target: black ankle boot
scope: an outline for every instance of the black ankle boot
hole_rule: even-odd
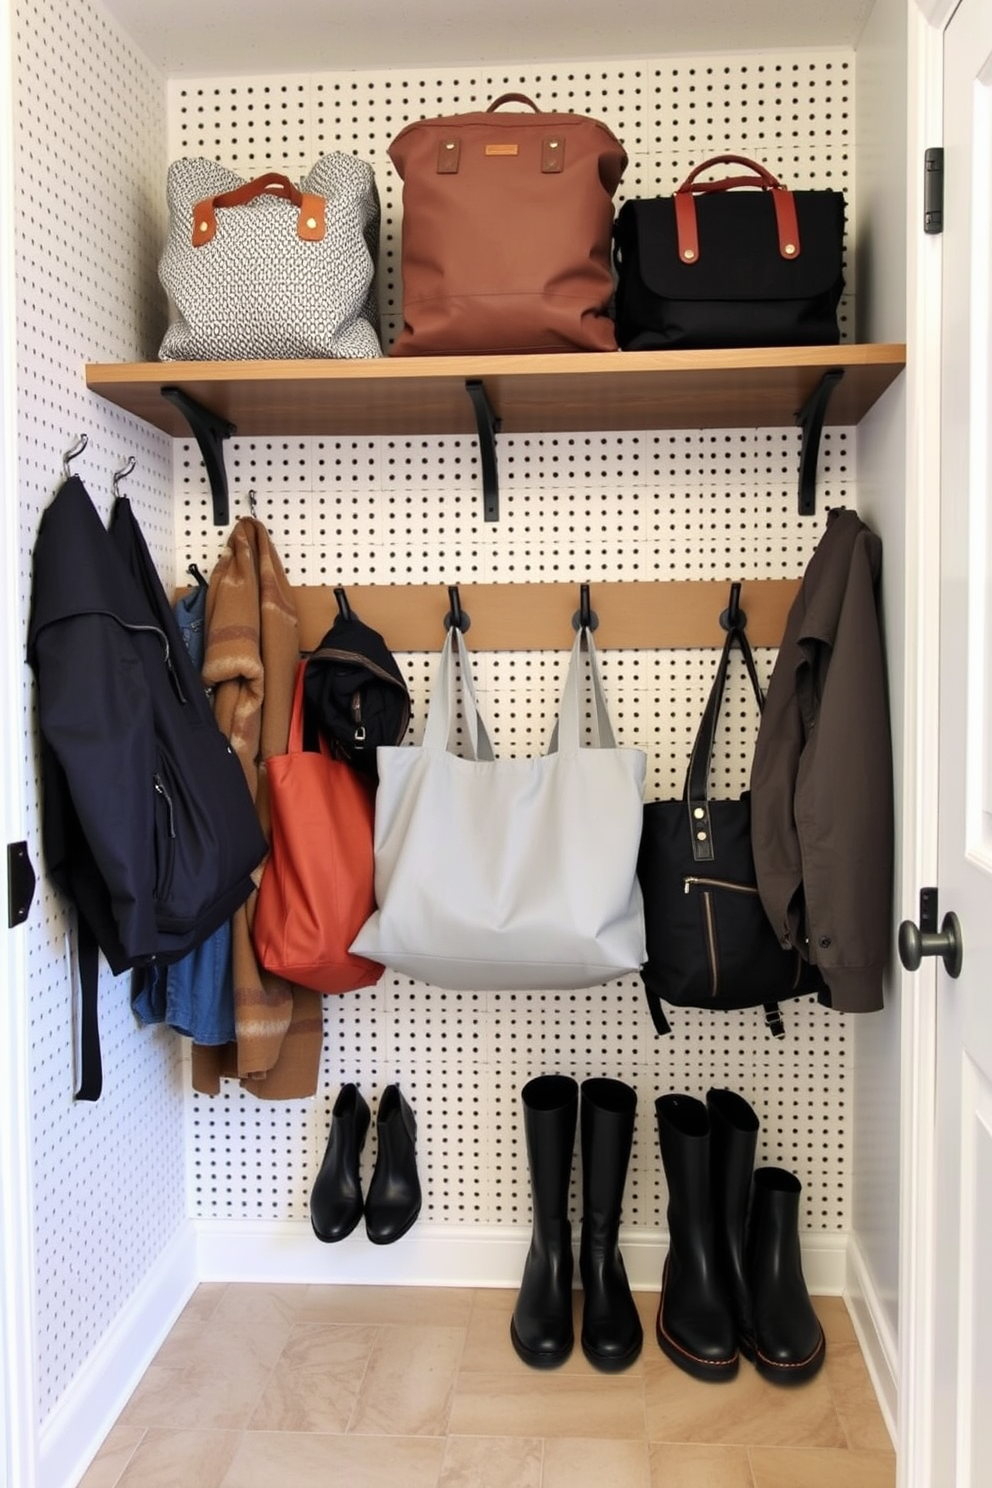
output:
[[[623,1370],[639,1356],[643,1339],[642,1325],[631,1293],[618,1243],[622,1201],[633,1136],[636,1092],[618,1080],[589,1078],[581,1086],[581,1133],[583,1209],[580,1249],[580,1270],[584,1293],[581,1341],[585,1357],[598,1369],[609,1372]]]
[[[354,1230],[362,1215],[363,1207],[359,1173],[359,1159],[370,1123],[369,1107],[353,1083],[342,1087],[333,1109],[331,1125],[324,1157],[311,1193],[310,1204],[312,1227],[318,1239],[330,1243],[342,1240]]]
[[[717,1261],[729,1293],[741,1349],[746,1357],[753,1358],[754,1330],[750,1290],[745,1277],[745,1236],[759,1125],[758,1117],[744,1098],[730,1090],[709,1090],[706,1100],[710,1123],[711,1188]]]
[[[375,1165],[365,1204],[367,1238],[374,1244],[392,1244],[407,1233],[419,1215],[421,1204],[421,1190],[415,1157],[416,1123],[412,1110],[396,1084],[386,1086],[380,1101],[377,1116],[377,1152]]]
[[[717,1261],[713,1222],[710,1175],[710,1126],[705,1105],[692,1097],[672,1094],[655,1101],[660,1147],[669,1193],[668,1213],[669,1251],[665,1265],[657,1321],[657,1340],[663,1352],[678,1366],[695,1377],[708,1380],[731,1379],[738,1373],[739,1361],[735,1322],[725,1282]]]
[[[745,1257],[746,1275],[752,1298],[754,1325],[753,1352],[745,1352],[761,1374],[780,1383],[797,1383],[811,1378],[821,1368],[825,1355],[825,1340],[803,1278],[798,1228],[798,1214],[801,1184],[793,1174],[781,1169],[768,1167],[756,1170]]]
[[[526,1084],[522,1093],[525,1133],[532,1189],[533,1233],[511,1322],[511,1341],[521,1360],[535,1368],[553,1368],[564,1362],[572,1351],[574,1336],[572,1309],[573,1255],[567,1209],[577,1119],[578,1085],[567,1076],[540,1076]]]

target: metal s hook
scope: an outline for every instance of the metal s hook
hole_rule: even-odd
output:
[[[247,492],[247,500],[249,509],[249,513],[252,518],[255,518],[257,514],[257,494],[254,487]]]
[[[582,583],[580,587],[580,607],[572,616],[572,627],[576,630],[585,629],[593,632],[598,628],[599,622],[598,615],[591,609],[590,600],[590,587],[588,583]]]
[[[112,481],[112,489],[115,500],[120,498],[119,482],[131,474],[136,466],[136,457],[132,454],[123,466],[113,474]]]
[[[208,582],[207,580],[195,562],[191,562],[187,567],[187,572],[196,582],[198,586],[204,588],[208,587]]]
[[[344,587],[339,586],[334,588],[333,592],[338,608],[340,616],[343,620],[347,622],[352,620],[353,616]]]
[[[67,451],[63,454],[62,471],[64,479],[69,480],[71,473],[69,467],[72,461],[78,457],[84,451],[88,444],[88,437],[84,432]]]
[[[450,608],[444,619],[445,630],[457,629],[464,634],[469,629],[471,622],[468,612],[462,609],[457,585],[448,586],[449,604]]]
[[[740,607],[741,582],[735,581],[731,583],[730,600],[727,608],[720,613],[719,622],[722,628],[728,632],[737,630],[741,631],[745,630],[747,622],[747,615]]]

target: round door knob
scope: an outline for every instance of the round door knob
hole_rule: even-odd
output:
[[[900,925],[898,935],[898,950],[903,965],[907,970],[914,971],[918,969],[924,957],[941,956],[948,975],[957,979],[962,969],[963,949],[960,924],[956,915],[952,911],[944,915],[940,932],[921,931],[915,923],[907,920]]]

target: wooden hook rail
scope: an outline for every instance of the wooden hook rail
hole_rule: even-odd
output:
[[[590,582],[591,603],[600,621],[595,636],[598,649],[656,649],[721,647],[725,638],[719,619],[727,604],[728,579],[709,581]],[[458,584],[460,603],[471,619],[467,644],[477,651],[560,650],[571,645],[573,619],[579,604],[578,583]],[[445,636],[444,621],[450,607],[447,585],[345,585],[348,604],[357,617],[381,633],[389,648],[397,652],[439,651]],[[800,580],[743,580],[739,602],[746,613],[748,638],[753,646],[778,647]],[[300,624],[300,642],[302,650],[313,650],[332,625],[338,608],[333,586],[307,586],[294,588]]]

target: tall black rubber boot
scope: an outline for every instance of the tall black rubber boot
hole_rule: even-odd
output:
[[[533,1209],[533,1233],[511,1322],[511,1341],[522,1361],[536,1368],[555,1368],[569,1358],[574,1342],[572,1287],[573,1265],[570,1224],[567,1215],[578,1106],[578,1084],[568,1076],[539,1076],[526,1084],[522,1093],[525,1133],[531,1181]]]
[[[707,1110],[701,1101],[681,1094],[656,1099],[656,1112],[662,1160],[669,1192],[668,1214],[669,1248],[664,1270],[656,1328],[659,1347],[676,1365],[695,1377],[706,1380],[733,1379],[740,1368],[736,1327],[727,1287],[717,1259],[712,1210],[710,1167],[710,1128]]]
[[[619,1229],[624,1188],[633,1138],[637,1093],[629,1086],[615,1079],[587,1079],[581,1086],[581,1133],[583,1209],[579,1261],[584,1294],[581,1345],[586,1358],[597,1368],[608,1373],[623,1370],[637,1358],[642,1348],[643,1328],[631,1293],[619,1247]]]
[[[749,1359],[754,1356],[754,1327],[750,1290],[745,1275],[745,1237],[759,1126],[758,1117],[748,1102],[741,1096],[729,1090],[709,1090],[706,1098],[711,1134],[711,1177],[714,1229],[718,1262],[728,1289],[741,1350]]]
[[[745,1254],[746,1274],[752,1296],[754,1327],[753,1359],[758,1372],[779,1383],[799,1383],[814,1377],[825,1359],[825,1338],[808,1293],[802,1270],[798,1223],[801,1184],[793,1174],[781,1169],[769,1167],[755,1171],[751,1213]]]

